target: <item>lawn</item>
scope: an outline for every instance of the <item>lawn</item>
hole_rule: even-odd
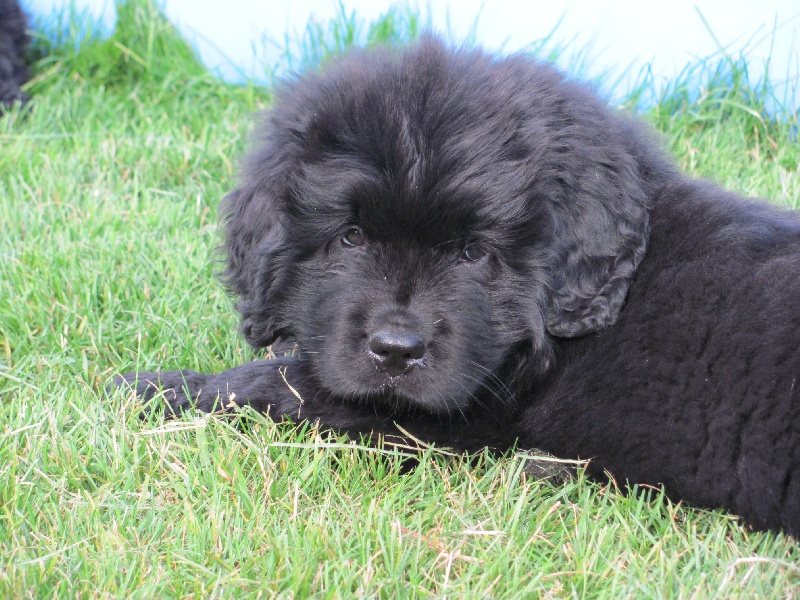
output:
[[[115,374],[137,369],[178,368],[215,372],[247,361],[253,355],[239,336],[237,317],[214,274],[219,270],[217,208],[221,197],[235,185],[236,161],[245,147],[254,112],[270,105],[269,88],[221,83],[204,69],[178,35],[145,0],[121,5],[118,30],[109,38],[53,32],[37,41],[30,107],[0,117],[0,589],[2,598],[370,597],[591,598],[792,598],[800,596],[800,545],[786,535],[753,532],[730,515],[669,503],[657,491],[628,495],[579,477],[567,482],[535,479],[524,454],[459,458],[433,448],[410,471],[397,451],[370,448],[305,427],[278,425],[246,410],[235,420],[198,415],[165,422],[157,414],[141,421],[132,398],[103,391]],[[797,208],[800,200],[800,149],[796,111],[764,108],[770,86],[748,83],[746,61],[737,58],[698,62],[642,115],[657,126],[682,168],[736,190]],[[300,47],[308,54],[294,59],[307,66],[356,39],[353,22],[345,19],[307,30]],[[401,41],[417,34],[417,21],[398,10],[360,34],[363,39]]]

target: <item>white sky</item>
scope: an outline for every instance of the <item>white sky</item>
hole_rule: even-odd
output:
[[[569,67],[569,53],[583,51],[590,61],[584,77],[607,73],[606,83],[622,78],[617,91],[622,95],[632,83],[623,73],[635,74],[649,62],[657,80],[672,79],[690,62],[717,52],[719,43],[734,55],[746,48],[752,74],[760,75],[768,55],[771,81],[778,85],[790,83],[784,91],[795,108],[800,100],[798,85],[800,74],[800,2],[793,0],[682,0],[651,2],[643,0],[581,0],[553,1],[529,0],[424,0],[411,6],[421,6],[423,14],[430,13],[434,26],[456,42],[465,38],[476,21],[477,42],[492,50],[512,51],[522,49],[555,29],[554,42],[569,45],[561,65]],[[332,18],[337,10],[337,0],[227,0],[223,3],[199,0],[165,0],[165,12],[189,40],[196,45],[207,66],[234,80],[237,69],[257,78],[262,60],[274,64],[278,59],[278,47],[261,42],[266,38],[282,44],[286,36],[300,32],[311,17],[321,21]],[[394,4],[389,0],[343,0],[348,14],[351,9],[366,22],[373,20]],[[31,14],[45,15],[68,0],[21,0]],[[88,6],[95,15],[104,11],[113,18],[113,3],[109,0],[76,0],[77,6]]]

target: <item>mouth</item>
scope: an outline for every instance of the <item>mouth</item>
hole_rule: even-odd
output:
[[[415,411],[419,410],[432,414],[451,413],[463,410],[463,405],[459,402],[458,397],[437,388],[434,381],[421,381],[418,372],[412,374],[403,374],[395,376],[384,375],[372,381],[370,388],[364,396],[364,400],[395,409]]]
[[[395,375],[391,375],[387,373],[377,372],[372,382],[372,386],[374,393],[391,396],[398,396],[413,401],[417,395],[414,391],[419,391],[418,377],[414,374],[408,373],[403,373]]]

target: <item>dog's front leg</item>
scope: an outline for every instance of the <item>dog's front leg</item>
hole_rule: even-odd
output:
[[[153,402],[163,402],[166,406],[167,414],[173,416],[192,408],[205,412],[228,411],[236,407],[247,404],[260,411],[267,412],[272,405],[282,406],[292,403],[290,398],[280,399],[289,390],[285,383],[285,369],[297,361],[288,357],[279,359],[255,361],[217,374],[203,374],[188,370],[153,372],[131,372],[115,379],[112,387],[133,391],[144,407]]]
[[[402,445],[434,444],[461,450],[478,450],[486,446],[505,446],[510,442],[498,443],[506,437],[483,418],[478,436],[471,420],[460,414],[457,420],[418,411],[400,412],[379,404],[363,404],[342,400],[319,386],[306,363],[294,356],[275,359],[254,361],[217,374],[205,375],[190,371],[144,372],[127,374],[113,382],[116,386],[134,390],[142,403],[166,401],[168,414],[178,415],[184,410],[194,408],[205,412],[228,411],[240,406],[248,406],[278,421],[286,420],[318,422],[323,428],[345,433],[354,439],[364,435],[374,441],[381,437],[390,442]]]

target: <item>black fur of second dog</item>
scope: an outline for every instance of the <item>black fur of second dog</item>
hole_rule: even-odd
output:
[[[591,474],[610,473],[620,481],[663,486],[670,496],[708,507],[726,507],[757,527],[800,533],[800,223],[797,214],[741,197],[678,173],[642,125],[609,109],[584,86],[566,80],[556,69],[521,56],[498,59],[477,51],[453,51],[430,38],[409,49],[355,52],[322,72],[284,83],[244,169],[239,188],[228,196],[223,208],[228,262],[225,278],[239,300],[244,335],[255,348],[283,339],[298,345],[297,356],[250,363],[213,376],[186,371],[130,374],[123,379],[146,401],[162,393],[172,411],[196,405],[201,411],[247,403],[277,419],[312,420],[352,435],[404,435],[460,450],[536,448],[564,458],[588,459]]]
[[[0,0],[0,115],[3,111],[3,106],[7,107],[18,101],[24,103],[29,98],[19,89],[29,80],[29,73],[25,58],[25,53],[29,40],[27,32],[27,19],[17,0]]]

